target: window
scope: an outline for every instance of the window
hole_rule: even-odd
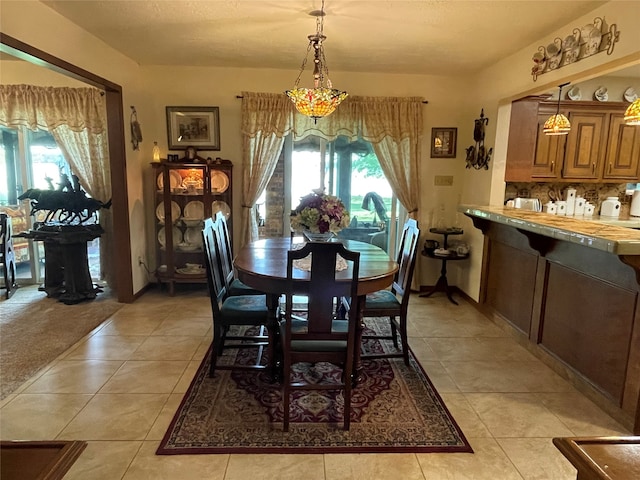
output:
[[[0,126],[0,211],[6,212],[11,218],[14,235],[30,229],[37,220],[30,216],[29,202],[17,200],[19,196],[29,188],[46,189],[57,189],[61,181],[61,174],[65,173],[70,177],[71,170],[60,149],[51,134],[46,131],[33,132],[25,128],[14,129]],[[24,239],[14,239],[14,250],[16,255],[17,279],[22,283],[41,283],[44,277],[44,256],[42,243]],[[88,244],[89,266],[93,278],[98,280],[100,275],[99,258],[99,238]]]
[[[290,191],[285,203],[288,212],[296,207],[301,197],[318,188],[324,188],[325,192],[340,197],[348,208],[351,216],[351,225],[339,233],[338,237],[373,243],[388,251],[390,231],[394,234],[397,230],[393,224],[398,217],[396,200],[370,144],[362,140],[351,142],[345,137],[338,137],[335,141],[329,142],[314,135],[293,143],[292,151],[288,162],[285,154],[285,165],[290,163],[290,175],[287,182],[289,188],[285,188],[285,192]]]

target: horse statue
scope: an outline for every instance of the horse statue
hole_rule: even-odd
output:
[[[83,224],[93,220],[97,220],[97,212],[102,208],[110,209],[111,200],[105,203],[88,196],[82,188],[76,175],[72,175],[73,183],[69,180],[67,175],[62,173],[58,189],[53,189],[52,179],[48,179],[49,189],[29,189],[19,196],[19,200],[29,199],[31,207],[30,215],[35,215],[40,211],[47,211],[43,223],[48,223],[57,218],[58,222],[65,224]]]

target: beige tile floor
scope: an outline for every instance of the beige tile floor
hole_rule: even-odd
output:
[[[204,290],[169,295],[154,290],[123,308],[0,403],[0,438],[7,440],[83,439],[90,443],[64,480],[261,479],[329,480],[384,479],[423,480],[454,479],[531,479],[574,480],[576,472],[550,441],[554,436],[626,435],[630,433],[509,337],[508,333],[477,312],[473,306],[463,301],[457,307],[442,296],[410,299],[410,344],[474,449],[475,454],[384,454],[155,456],[154,452],[211,341],[210,303]]]

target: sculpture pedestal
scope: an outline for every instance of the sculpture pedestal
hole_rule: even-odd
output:
[[[87,243],[103,234],[103,228],[97,224],[91,225],[42,225],[33,230],[22,233],[18,236],[44,242],[45,260],[45,281],[40,290],[46,292],[48,297],[53,297],[66,304],[74,304],[87,300],[94,299],[102,290],[99,286],[94,285],[89,271],[87,249]]]

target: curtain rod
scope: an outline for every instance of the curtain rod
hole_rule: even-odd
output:
[[[240,99],[245,98],[241,95],[236,95],[237,100],[238,99]],[[430,103],[429,102],[425,100],[424,100],[420,103],[426,104]]]

